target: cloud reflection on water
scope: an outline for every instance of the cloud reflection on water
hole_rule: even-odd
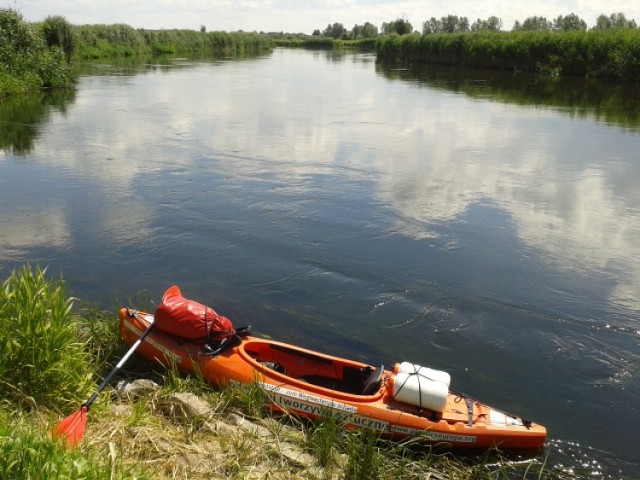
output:
[[[158,206],[149,203],[139,189],[166,184],[166,178],[187,182],[194,175],[223,173],[230,182],[265,179],[283,188],[291,207],[314,199],[321,202],[323,183],[314,176],[345,178],[373,185],[372,199],[393,211],[392,231],[419,240],[439,237],[442,225],[461,219],[474,203],[490,204],[507,212],[523,245],[564,270],[610,276],[615,269],[615,285],[609,294],[611,302],[640,311],[640,256],[640,198],[630,176],[637,178],[632,159],[638,133],[599,124],[588,118],[570,119],[548,109],[498,103],[372,76],[371,56],[357,57],[349,68],[331,68],[342,60],[308,52],[284,53],[276,51],[268,61],[221,63],[127,78],[92,77],[83,79],[78,95],[64,119],[59,119],[39,137],[36,156],[90,184],[93,194],[105,199],[119,196],[128,202],[102,201],[104,212],[95,218],[105,224],[101,230],[124,242],[148,242]],[[66,211],[23,215],[1,234],[2,242],[13,250],[46,244],[55,248],[68,248],[72,237]],[[62,130],[74,131],[73,143]],[[454,247],[458,239],[450,238],[446,245]],[[48,241],[41,232],[53,232]]]
[[[0,212],[0,254],[0,258],[25,258],[30,250],[36,248],[44,248],[65,249],[71,245],[70,229],[66,211],[58,206],[47,206],[40,208],[29,207],[19,207],[10,212],[6,211]]]

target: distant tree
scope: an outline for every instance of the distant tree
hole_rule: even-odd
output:
[[[342,23],[334,23],[333,25],[329,24],[326,29],[321,34],[326,37],[330,37],[336,39],[340,39],[348,33]]]
[[[470,25],[467,17],[460,17],[453,15],[448,15],[447,17],[443,17],[439,20],[436,20],[433,16],[430,20],[423,22],[423,34],[440,33],[453,33],[466,32],[470,31]]]
[[[422,31],[423,35],[434,34],[442,32],[442,23],[434,18],[436,17],[432,17],[423,23],[423,29]]]
[[[444,33],[454,33],[455,30],[455,26],[457,22],[457,17],[451,16],[453,15],[448,15],[447,17],[443,17],[441,18],[442,30]]]
[[[442,31],[445,33],[452,33],[465,32],[469,31],[469,22],[467,17],[460,17],[453,15],[449,15],[446,17],[442,17],[441,21],[442,27]]]
[[[354,25],[354,26],[351,32],[351,39],[372,38],[378,36],[378,31],[377,27],[369,22],[367,22],[363,25]]]
[[[559,15],[553,22],[553,30],[556,31],[568,32],[569,31],[586,31],[587,25],[585,21],[580,19],[576,14],[572,13],[566,16]]]
[[[628,21],[623,13],[619,12],[620,13],[613,13],[608,17],[602,14],[596,19],[596,24],[593,28],[593,30],[604,30],[624,28],[637,28],[636,22],[633,19]]]
[[[201,25],[200,28],[200,32],[202,33],[206,33],[206,27],[205,25]]]
[[[553,27],[553,23],[549,21],[544,17],[533,16],[526,19],[521,25],[519,21],[516,21],[512,30],[517,31],[552,31]]]
[[[470,27],[471,31],[500,31],[502,28],[502,20],[496,16],[492,16],[485,20],[477,19]]]
[[[620,13],[615,13],[610,15],[611,23],[613,28],[637,28],[636,22],[632,19],[628,21],[623,13],[619,12]]]
[[[389,23],[382,23],[382,34],[394,34],[403,35],[408,34],[413,32],[413,28],[410,22],[406,19],[402,18],[399,18]]]
[[[606,15],[602,14],[597,17],[596,23],[592,30],[597,30],[604,31],[610,29],[611,29],[611,21]]]
[[[365,23],[362,28],[362,36],[365,38],[372,38],[377,36],[378,34],[378,27],[369,22],[365,22]]]
[[[321,31],[319,29],[315,29],[312,34],[314,36],[321,36]]]

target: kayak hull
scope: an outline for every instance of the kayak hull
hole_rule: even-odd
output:
[[[273,408],[313,419],[332,416],[345,425],[373,430],[388,438],[400,440],[410,437],[431,444],[440,444],[454,448],[540,449],[546,438],[545,427],[503,412],[462,394],[449,390],[444,408],[440,413],[394,400],[392,384],[396,375],[394,371],[381,369],[377,372],[367,364],[320,353],[280,342],[248,336],[242,338],[233,346],[214,356],[201,344],[182,340],[153,328],[145,341],[138,347],[137,354],[153,362],[159,362],[167,367],[174,365],[187,372],[199,371],[210,384],[221,387],[233,382],[259,385],[264,391]],[[123,308],[120,312],[120,330],[124,343],[131,346],[153,322],[153,315]],[[364,394],[362,390],[366,375],[372,376],[381,372],[379,380],[370,393]]]

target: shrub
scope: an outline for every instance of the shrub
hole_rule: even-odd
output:
[[[58,47],[64,52],[67,62],[70,62],[75,49],[75,41],[71,25],[69,23],[64,17],[58,16],[48,16],[41,26],[42,36],[49,47]]]
[[[0,9],[0,94],[22,93],[46,88],[69,87],[73,84],[69,67],[64,60],[64,55],[58,45],[48,49],[43,37],[24,21],[19,13],[11,9]]]

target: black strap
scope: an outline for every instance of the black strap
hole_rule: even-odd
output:
[[[214,346],[207,344],[203,345],[206,352],[204,355],[216,357],[228,349],[238,345],[242,343],[242,338],[251,334],[251,325],[243,327],[239,327],[235,332],[233,336],[223,339],[218,345]]]
[[[468,417],[468,425],[471,426],[473,425],[473,403],[474,403],[473,399],[472,399],[468,397],[464,397],[465,403],[467,407]]]
[[[240,327],[235,330],[235,335],[242,337],[246,336],[251,335],[252,331],[252,329],[251,325],[246,326]]]

